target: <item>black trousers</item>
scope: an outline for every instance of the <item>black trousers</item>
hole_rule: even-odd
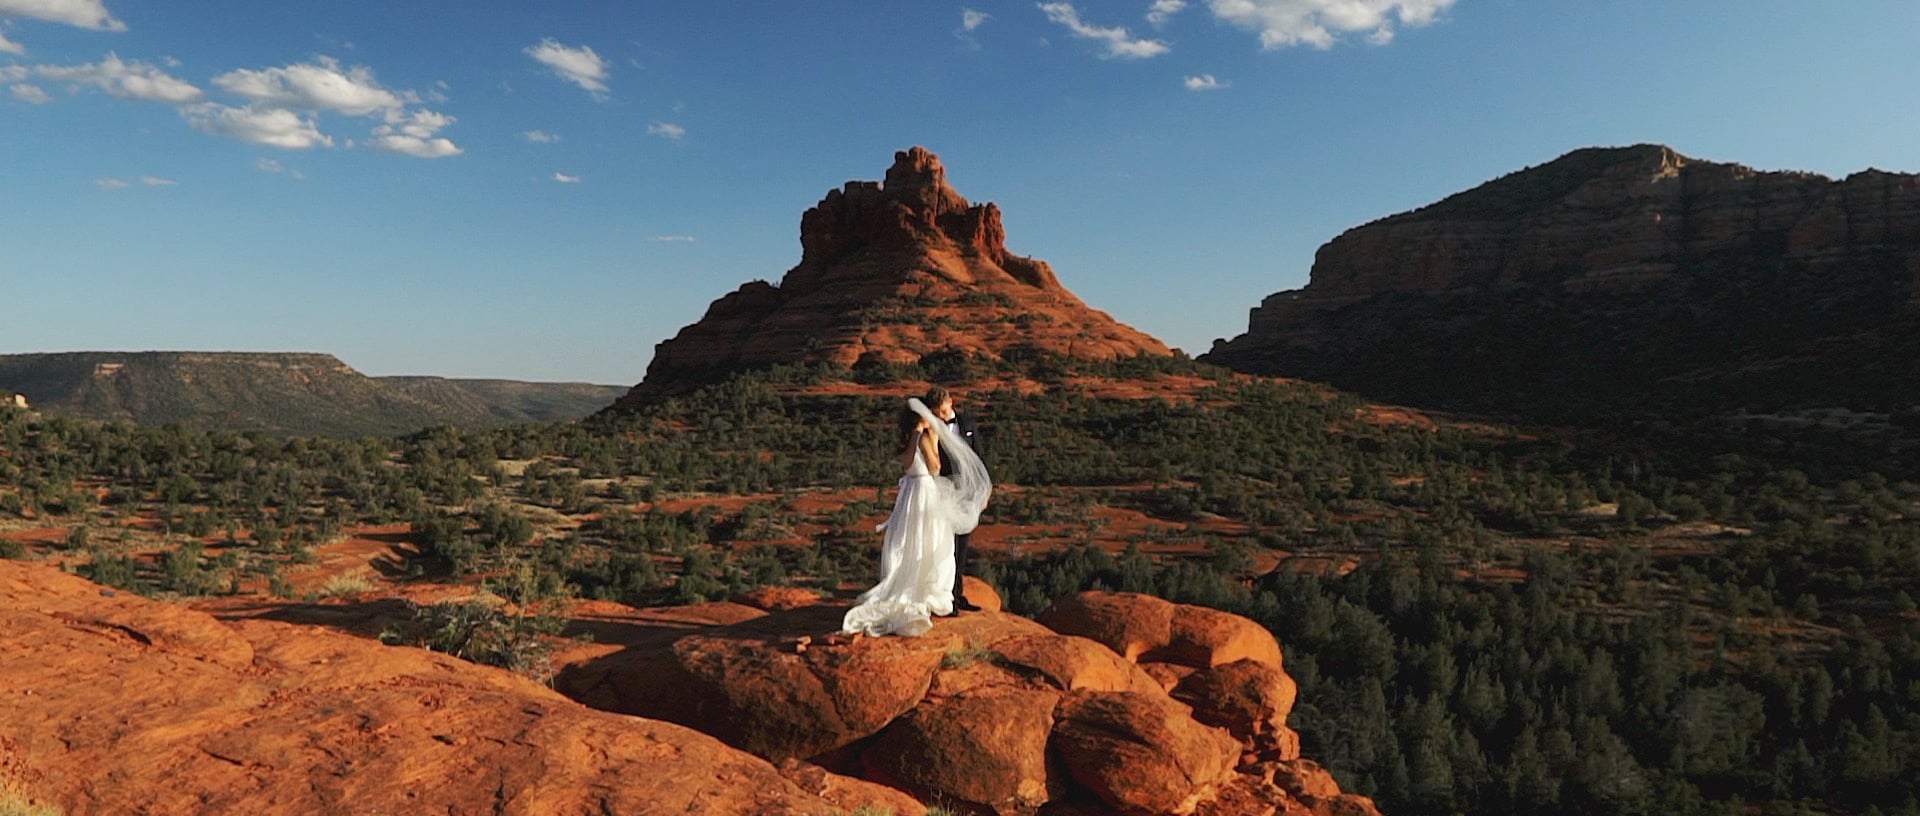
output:
[[[956,603],[964,600],[963,586],[971,533],[955,534],[954,539],[955,576],[953,588],[953,593]]]

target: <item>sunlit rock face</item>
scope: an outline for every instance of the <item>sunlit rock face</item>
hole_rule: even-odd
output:
[[[832,191],[801,217],[802,259],[776,285],[754,280],[714,302],[703,317],[658,346],[643,381],[620,403],[627,406],[719,379],[736,372],[787,363],[826,362],[849,366],[862,358],[893,363],[914,362],[927,353],[951,350],[997,358],[1019,350],[1098,360],[1172,353],[1163,343],[1088,306],[1062,286],[1047,263],[1008,252],[999,208],[992,203],[972,204],[946,183],[945,170],[936,155],[918,147],[897,153],[882,182],[852,181]]]

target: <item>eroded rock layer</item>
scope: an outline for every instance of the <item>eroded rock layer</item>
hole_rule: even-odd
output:
[[[1761,172],[1742,166],[1689,159],[1663,146],[1582,149],[1416,210],[1351,229],[1319,249],[1307,287],[1270,296],[1252,311],[1247,333],[1216,344],[1205,359],[1250,371],[1319,379],[1387,400],[1495,410],[1540,408],[1559,413],[1682,406],[1716,409],[1858,403],[1898,407],[1920,388],[1920,358],[1910,352],[1920,335],[1920,176],[1868,170],[1837,181],[1809,173]]]

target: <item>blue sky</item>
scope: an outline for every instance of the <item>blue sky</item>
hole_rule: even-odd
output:
[[[919,143],[940,155],[961,194],[1003,207],[1010,250],[1044,259],[1088,303],[1193,354],[1245,329],[1246,311],[1268,293],[1305,284],[1315,248],[1342,231],[1584,146],[1661,142],[1693,157],[1842,176],[1865,168],[1920,171],[1920,3],[1904,0],[1689,2],[1626,0],[1130,0],[1126,2],[579,2],[258,0],[0,0],[0,353],[118,348],[330,351],[364,372],[637,383],[656,345],[745,280],[778,278],[799,259],[799,215],[844,180],[880,178],[894,151]]]

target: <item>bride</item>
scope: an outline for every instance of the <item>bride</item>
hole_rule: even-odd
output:
[[[860,596],[859,603],[844,616],[842,631],[850,634],[918,636],[932,629],[931,616],[952,614],[955,577],[954,534],[972,532],[989,497],[992,483],[980,459],[954,430],[938,419],[921,400],[914,397],[900,414],[900,454],[905,474],[899,481],[899,492],[891,516],[879,528],[884,531],[880,582]],[[952,464],[952,473],[941,473],[942,449]]]

